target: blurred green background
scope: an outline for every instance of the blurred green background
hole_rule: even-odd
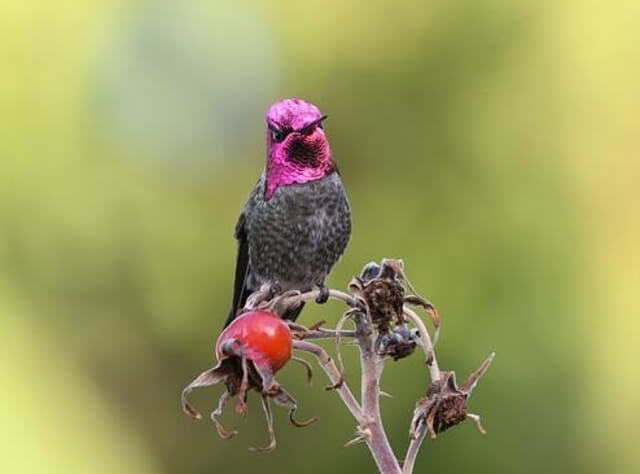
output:
[[[236,440],[222,442],[209,422],[195,423],[180,412],[178,396],[193,376],[212,364],[212,347],[229,307],[235,248],[232,231],[240,207],[264,164],[264,114],[270,103],[287,96],[305,97],[331,116],[326,125],[352,204],[355,228],[349,249],[329,281],[341,289],[366,261],[402,256],[414,285],[438,306],[444,318],[438,360],[463,377],[495,349],[498,359],[471,399],[471,409],[482,414],[489,435],[482,437],[467,423],[424,446],[416,472],[557,473],[640,472],[638,397],[640,393],[640,300],[640,167],[638,137],[640,101],[640,4],[636,1],[380,1],[181,2],[177,0],[36,2],[2,0],[0,8],[0,378],[0,473],[51,473],[372,472],[375,468],[365,447],[342,449],[355,427],[335,394],[323,391],[324,375],[317,370],[314,386],[308,388],[298,367],[286,367],[278,378],[299,400],[302,416],[320,415],[321,422],[303,431],[289,426],[281,409],[275,413],[279,448],[271,455],[248,454],[246,446],[266,441],[264,421],[254,397],[247,422],[228,412],[225,423],[241,430]],[[396,397],[382,401],[388,431],[398,455],[403,456],[414,401],[425,392],[426,382],[419,356],[387,366],[382,387]],[[301,322],[337,321],[342,307],[332,304],[306,311]],[[204,412],[213,408],[221,388],[195,392],[193,400]],[[349,376],[357,370],[353,351],[346,348]]]

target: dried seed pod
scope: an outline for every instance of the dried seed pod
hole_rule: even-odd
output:
[[[412,439],[416,439],[425,428],[431,438],[436,438],[438,434],[460,423],[468,418],[472,420],[481,433],[485,435],[485,431],[480,422],[479,415],[468,413],[467,403],[472,391],[480,378],[485,374],[495,355],[492,353],[477,370],[472,373],[459,388],[454,372],[442,372],[440,379],[433,382],[427,391],[426,396],[417,402],[411,426],[410,435]]]
[[[351,291],[365,301],[372,321],[380,333],[384,334],[390,331],[393,322],[403,323],[404,286],[398,270],[401,266],[401,262],[397,260],[385,260],[380,267],[372,262],[365,266],[359,278],[354,278],[350,286]]]
[[[405,324],[401,324],[386,333],[380,334],[376,343],[377,353],[383,357],[390,357],[395,361],[409,356],[414,352],[418,344],[418,336],[416,330],[412,330]]]

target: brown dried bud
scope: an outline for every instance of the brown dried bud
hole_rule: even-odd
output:
[[[391,280],[383,279],[375,279],[368,283],[365,287],[362,295],[365,299],[368,305],[372,322],[382,332],[387,332],[391,323],[394,319],[402,320],[402,309],[404,302],[404,288],[399,284]]]
[[[378,354],[383,357],[390,357],[395,361],[407,357],[413,353],[417,346],[419,337],[416,331],[411,331],[405,323],[397,326],[392,330],[379,336],[376,345]]]
[[[399,324],[404,322],[403,312],[404,296],[405,290],[400,272],[402,267],[401,261],[395,260],[385,260],[380,267],[374,263],[367,264],[364,268],[360,277],[353,280],[350,286],[351,290],[366,302],[372,322],[381,333],[388,333],[394,320]]]
[[[413,439],[417,438],[422,430],[426,429],[431,438],[435,438],[440,433],[460,423],[468,418],[472,419],[481,433],[485,433],[484,429],[480,423],[479,416],[468,413],[467,401],[478,380],[487,370],[496,354],[491,354],[476,371],[471,374],[460,387],[457,386],[455,372],[442,372],[440,379],[433,382],[427,391],[426,396],[417,402],[411,426],[410,434]]]

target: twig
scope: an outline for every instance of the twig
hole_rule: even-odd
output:
[[[411,474],[413,471],[415,462],[419,451],[427,432],[426,426],[423,423],[420,428],[416,434],[412,436],[410,442],[405,458],[403,465],[403,474]]]
[[[426,357],[426,364],[429,371],[431,381],[434,382],[441,378],[441,372],[438,365],[433,347],[427,328],[423,321],[419,318],[415,312],[404,305],[403,312],[405,316],[406,316],[415,324],[419,331],[420,338]]]
[[[303,326],[293,323],[289,323],[290,328],[298,335],[301,340],[324,339],[334,339],[339,335],[343,338],[356,338],[356,331],[348,330],[339,331],[320,327],[316,329],[308,329]]]
[[[361,377],[362,409],[368,418],[365,426],[361,424],[361,429],[367,429],[368,436],[365,440],[381,473],[390,474],[401,473],[400,465],[391,447],[383,427],[380,410],[379,400],[380,392],[380,382],[383,366],[378,360],[374,347],[374,334],[368,317],[363,315],[356,320],[361,359],[362,370]]]
[[[362,409],[344,380],[341,373],[339,372],[332,359],[326,351],[318,345],[305,341],[293,340],[293,347],[294,349],[310,353],[316,357],[332,383],[342,400],[359,424],[365,423]]]
[[[333,289],[329,289],[329,299],[340,301],[346,304],[351,307],[356,307],[356,300],[350,295],[344,292],[337,290]],[[320,290],[314,290],[302,293],[292,297],[296,298],[300,298],[300,301],[303,302],[315,301],[320,294]]]

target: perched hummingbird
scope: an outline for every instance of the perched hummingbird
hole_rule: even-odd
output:
[[[275,291],[299,290],[307,291],[317,287],[322,290],[317,302],[326,302],[328,295],[325,280],[333,266],[344,252],[351,233],[351,220],[349,203],[323,127],[323,122],[326,118],[315,105],[299,99],[286,99],[272,105],[267,112],[267,152],[265,169],[249,197],[239,217],[235,230],[238,247],[232,306],[225,326],[229,324],[243,307],[249,295],[266,283]],[[295,320],[302,308],[282,317]]]

